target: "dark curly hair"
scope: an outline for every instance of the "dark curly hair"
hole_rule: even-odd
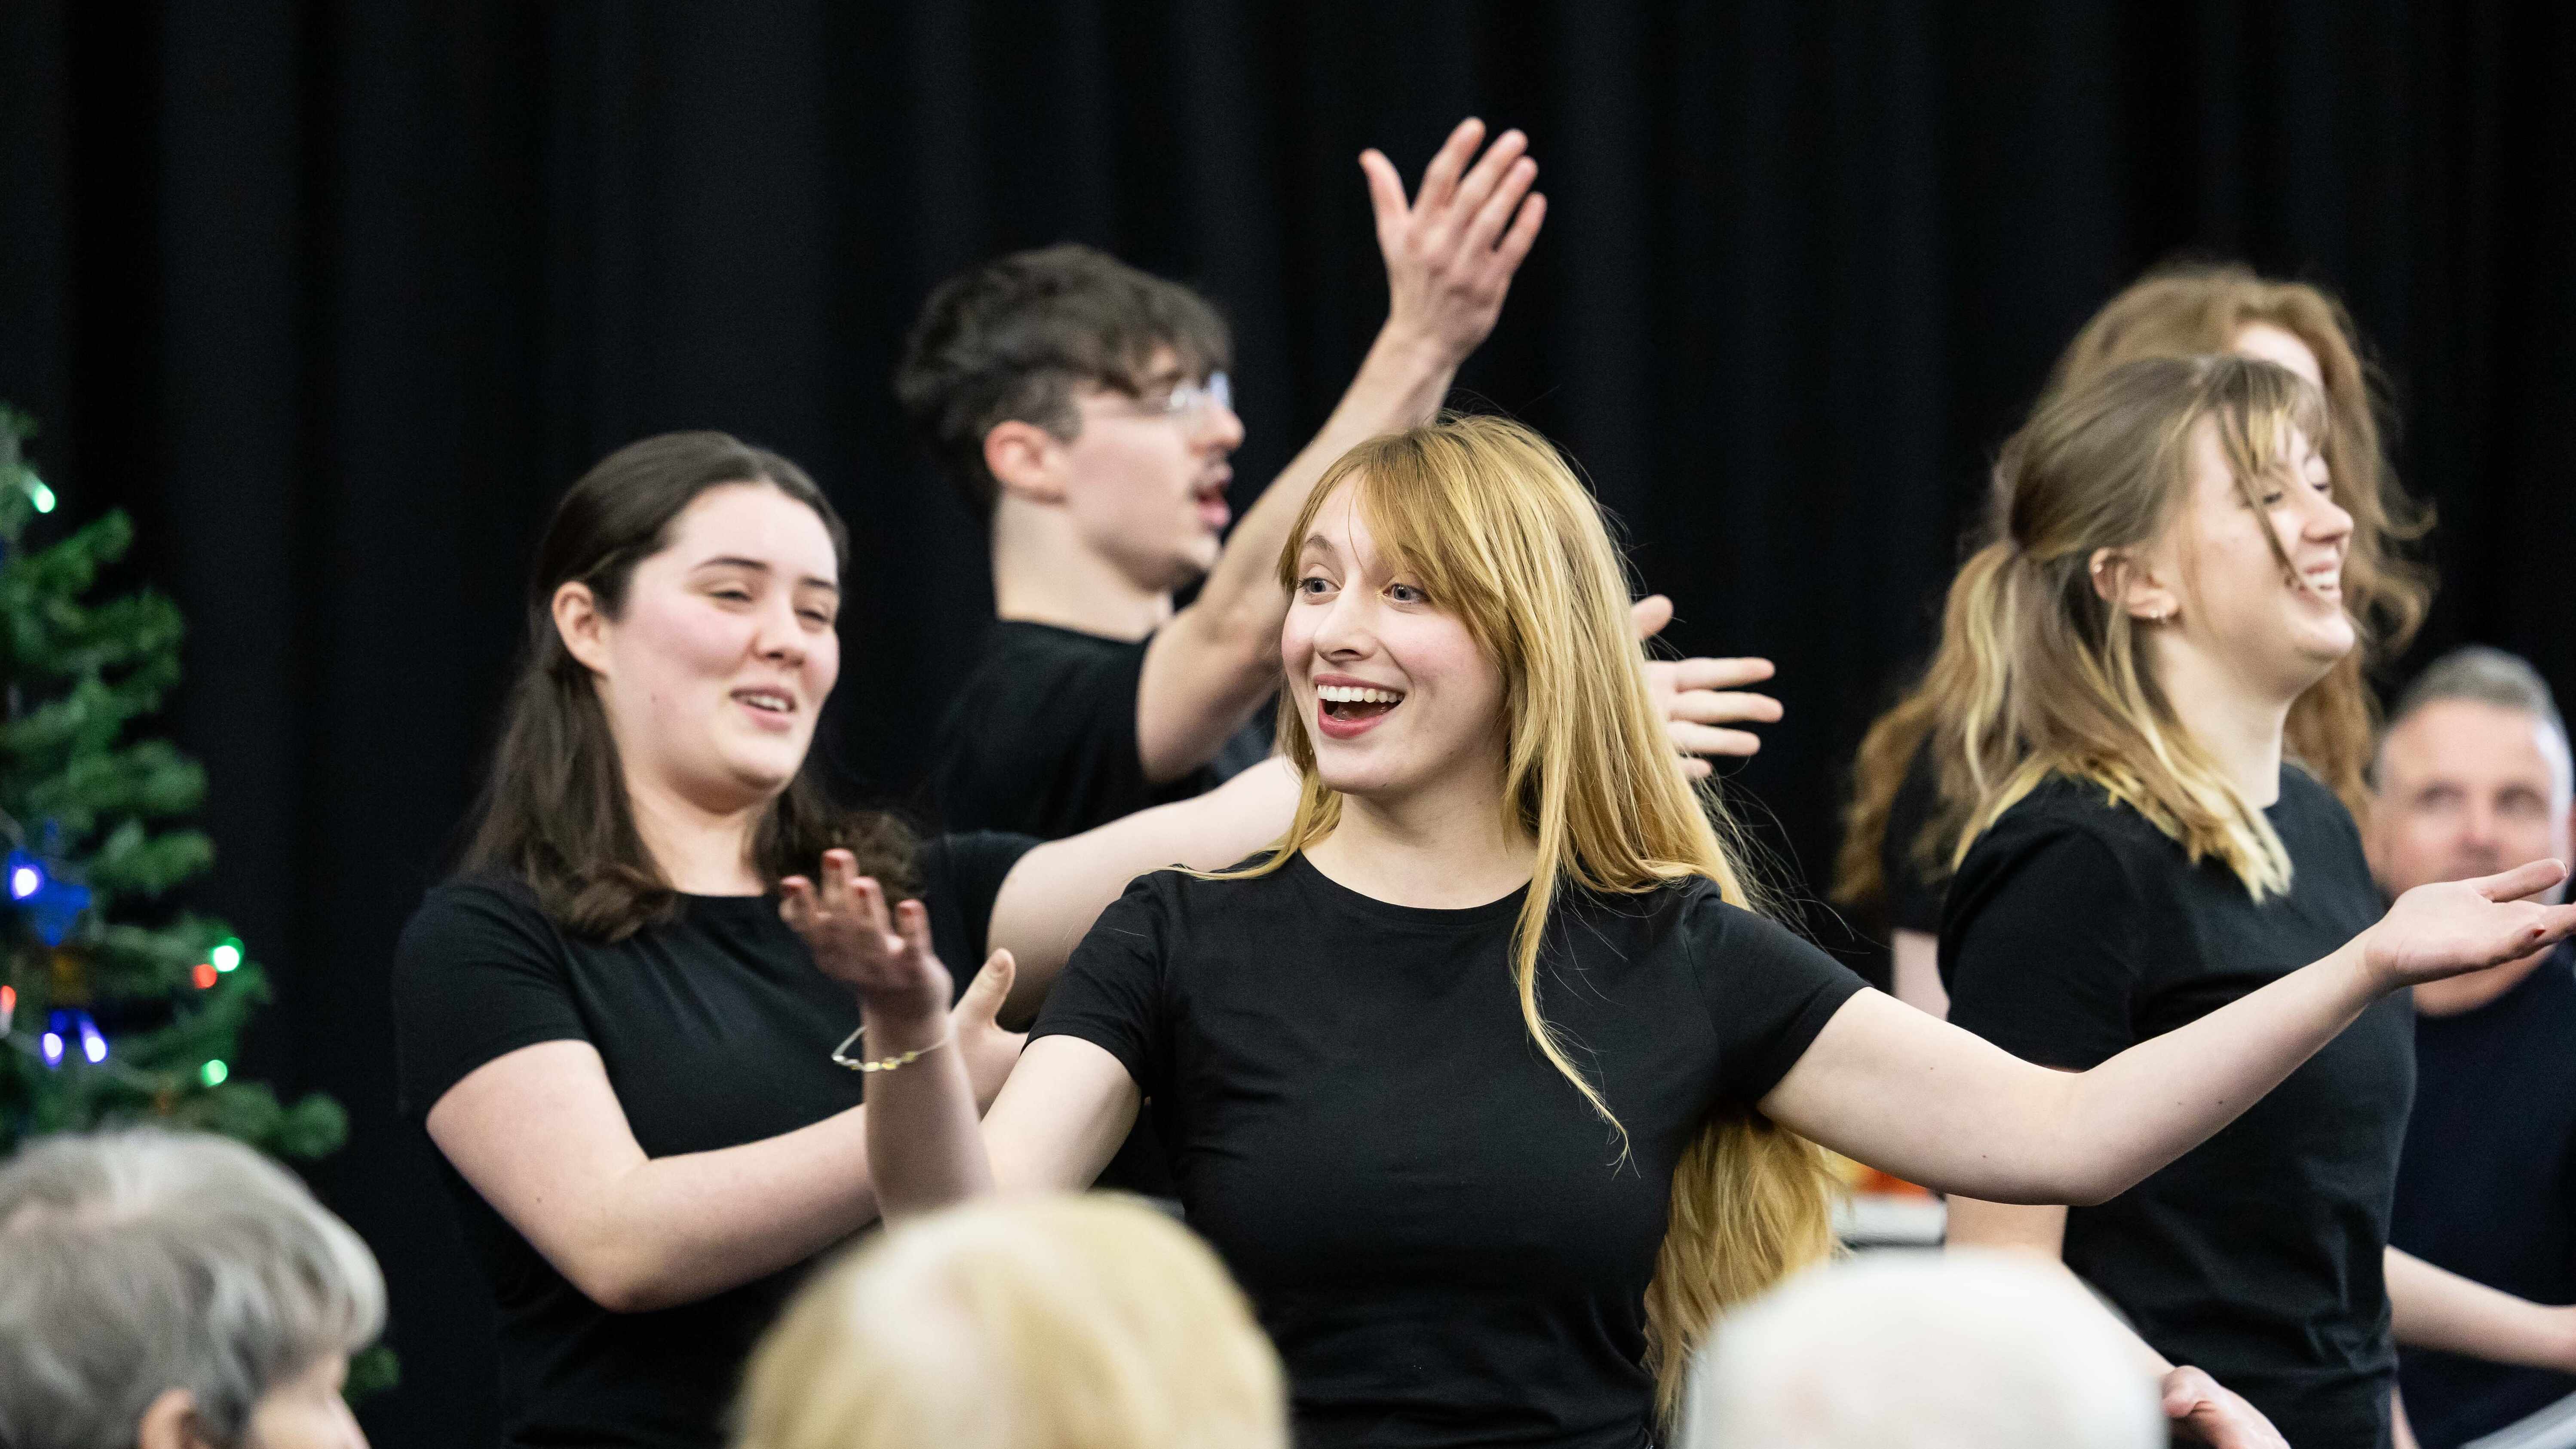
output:
[[[1190,374],[1201,375],[1230,365],[1231,335],[1212,303],[1187,287],[1136,269],[1086,245],[1067,243],[1004,256],[951,277],[932,291],[910,333],[893,379],[895,393],[916,433],[977,517],[989,519],[1000,490],[982,454],[986,435],[1002,421],[1027,421],[1070,441],[1081,423],[1070,393],[1083,382],[1141,396],[1155,353],[1168,346]]]

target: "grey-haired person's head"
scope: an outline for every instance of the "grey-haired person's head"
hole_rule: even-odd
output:
[[[255,1412],[270,1393],[374,1339],[385,1315],[379,1266],[363,1242],[288,1173],[237,1141],[201,1134],[139,1129],[38,1139],[0,1167],[0,1442],[14,1449],[134,1449],[145,1413],[172,1390],[187,1394],[191,1440],[225,1446],[245,1444]]]
[[[2531,664],[2515,654],[2489,646],[2472,644],[2453,649],[2430,664],[2399,693],[2382,735],[2384,763],[2385,742],[2413,717],[2436,704],[2460,701],[2526,714],[2541,728],[2542,750],[2563,793],[2573,787],[2568,730],[2549,684]]]

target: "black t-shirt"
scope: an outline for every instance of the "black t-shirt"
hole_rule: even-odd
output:
[[[1776,1083],[1861,981],[1822,952],[1771,922],[1725,904],[1705,880],[1634,897],[1570,900],[1556,912],[1541,976],[1541,1005],[1629,1133],[1629,1157],[1576,1090],[1537,1053],[1519,1014],[1508,945],[1526,890],[1475,909],[1425,910],[1386,904],[1332,882],[1300,855],[1267,877],[1213,882],[1166,870],[1139,879],[1086,937],[1041,1014],[1035,1035],[1075,1035],[1113,1053],[1155,1103],[1188,1214],[1247,1290],[1288,1369],[1300,1444],[1641,1446],[1649,1433],[1654,1383],[1644,1367],[1643,1295],[1655,1269],[1676,1158],[1713,1112],[1746,1108]]]
[[[2230,1126],[2112,1202],[2068,1212],[2063,1259],[2130,1317],[2145,1340],[2177,1363],[2199,1366],[2255,1403],[2298,1449],[2366,1449],[2385,1442],[2393,1350],[2382,1263],[2396,1163],[2413,1086],[2412,1007],[2397,996],[2379,1002]],[[2239,879],[2215,859],[2189,864],[2180,846],[2097,786],[2054,777],[2011,808],[1973,844],[1948,890],[1939,954],[1955,1022],[2030,1062],[2077,1071],[2190,1022],[2330,953],[2375,921],[2382,908],[2351,819],[2332,794],[2297,767],[2284,766],[2278,802],[2265,813],[2293,862],[2292,890],[2257,905]]]
[[[1266,757],[1271,746],[1258,718],[1230,739],[1211,763],[1158,786],[1146,778],[1138,735],[1139,686],[1148,641],[1125,641],[1040,623],[1006,619],[996,623],[978,665],[952,703],[942,723],[932,775],[933,806],[946,830],[1009,830],[1052,840],[1077,834],[1148,807],[1197,796]]]
[[[531,890],[508,876],[452,880],[431,890],[403,933],[393,973],[401,1112],[417,1123],[468,1072],[517,1048],[554,1040],[586,1040],[597,1048],[618,1101],[646,1155],[656,1158],[728,1147],[797,1130],[859,1104],[861,1076],[828,1060],[858,1020],[855,996],[819,973],[802,941],[779,917],[776,897],[682,897],[678,917],[612,944],[572,935],[542,913]],[[716,1446],[745,1357],[805,1274],[804,1264],[695,1302],[645,1314],[610,1314],[573,1286],[441,1158],[443,1174],[498,1306],[504,1442],[516,1445]],[[1037,841],[993,833],[933,839],[917,862],[936,949],[964,986],[981,963],[991,906],[1009,869]]]
[[[2416,1029],[2417,1094],[2398,1175],[2391,1242],[2428,1262],[2532,1301],[2554,1305],[2576,1301],[2576,949],[2563,945],[2507,994],[2477,1009],[2447,1017],[2418,1015]],[[2409,1347],[2400,1354],[2400,1380],[2409,1417],[2424,1449],[2455,1449],[2576,1391],[2576,1377]]]
[[[1936,865],[1917,856],[1916,844],[1939,808],[1938,786],[1929,740],[1912,755],[1907,771],[1891,804],[1879,852],[1884,883],[1886,920],[1889,928],[1936,934],[1940,931],[1942,903],[1947,886],[1946,860]]]

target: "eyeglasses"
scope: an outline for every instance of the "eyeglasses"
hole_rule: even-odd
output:
[[[1226,372],[1219,370],[1210,373],[1204,382],[1179,382],[1169,389],[1131,400],[1121,400],[1120,407],[1138,416],[1169,419],[1186,425],[1199,423],[1214,409],[1232,410],[1231,380]]]

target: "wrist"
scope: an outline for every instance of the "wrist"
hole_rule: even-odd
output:
[[[2343,958],[2344,974],[2354,995],[2365,1006],[2403,985],[2395,972],[2382,964],[2373,948],[2374,938],[2382,927],[2375,922],[2337,951],[2336,957]]]
[[[947,1011],[936,1004],[908,998],[880,998],[861,995],[861,1015],[869,1054],[879,1056],[926,1048],[942,1040],[950,1029]]]
[[[1364,370],[1385,373],[1390,379],[1444,380],[1462,362],[1464,353],[1438,331],[1391,314],[1379,331],[1363,364]]]

